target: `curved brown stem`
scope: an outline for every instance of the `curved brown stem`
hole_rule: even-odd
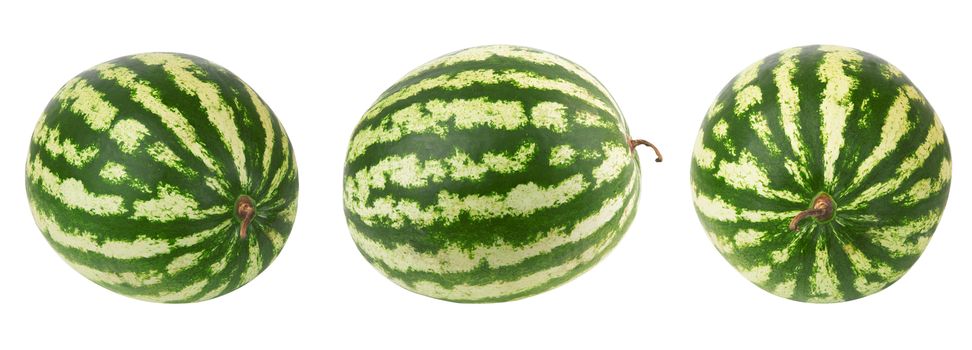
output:
[[[656,155],[655,162],[663,162],[663,157],[659,149],[654,145],[652,143],[642,139],[633,139],[628,141],[629,143],[630,150],[633,152],[638,145],[644,145],[649,147],[653,149]]]
[[[250,223],[255,215],[255,209],[253,201],[250,197],[243,195],[238,200],[236,204],[236,213],[241,220],[241,226],[239,235],[241,239],[245,239],[247,236],[247,230]]]
[[[791,220],[788,226],[791,231],[797,231],[799,222],[809,217],[812,217],[818,220],[823,221],[828,220],[833,217],[835,209],[835,204],[831,196],[821,192],[813,201],[813,204],[811,208],[800,212]]]

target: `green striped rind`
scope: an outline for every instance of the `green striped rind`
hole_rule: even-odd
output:
[[[430,297],[459,302],[496,302],[528,297],[564,283],[598,262],[622,238],[636,211],[640,172],[637,160],[629,150],[627,129],[620,112],[603,86],[580,66],[554,55],[525,47],[489,46],[468,49],[444,56],[416,69],[381,95],[354,130],[345,167],[345,211],[352,236],[362,254],[383,274],[405,288]]]
[[[788,49],[767,57],[744,70],[721,92],[703,123],[696,141],[691,168],[693,198],[697,213],[714,244],[733,266],[759,287],[783,297],[807,302],[837,302],[859,298],[880,291],[900,278],[914,264],[934,232],[946,203],[951,176],[951,162],[947,139],[937,115],[919,91],[897,68],[873,55],[843,47],[811,46]],[[801,222],[798,231],[788,231],[787,224],[799,212],[806,209],[819,192],[830,194],[837,205],[834,219],[823,223],[811,218]]]
[[[149,53],[123,57],[98,65],[70,80],[48,104],[34,131],[27,162],[26,187],[34,219],[51,246],[79,273],[108,289],[138,299],[161,302],[195,302],[219,296],[246,284],[267,267],[283,247],[294,221],[298,187],[296,165],[286,132],[268,107],[251,88],[226,69],[195,56],[165,53]],[[254,199],[257,211],[245,241],[239,237],[240,223],[233,207],[241,194]]]

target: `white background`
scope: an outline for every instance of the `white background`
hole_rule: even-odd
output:
[[[0,242],[0,348],[158,348],[162,349],[419,348],[793,348],[969,348],[972,305],[970,274],[972,238],[966,222],[970,208],[969,165],[970,35],[969,9],[923,1],[866,3],[843,1],[690,3],[672,6],[587,1],[583,3],[516,1],[448,1],[429,3],[408,0],[385,3],[346,1],[339,4],[290,5],[274,2],[217,4],[171,1],[49,4],[21,1],[0,4],[0,109],[6,125],[0,128],[2,215],[5,225]],[[659,165],[642,149],[643,187],[638,216],[622,243],[598,266],[565,286],[521,301],[487,305],[461,305],[431,299],[402,290],[377,273],[357,252],[343,220],[341,190],[343,160],[352,128],[379,93],[411,69],[442,54],[472,46],[500,43],[526,45],[556,53],[584,66],[604,83],[620,104],[634,135],[660,145],[667,159]],[[191,305],[151,304],[116,295],[84,279],[59,259],[33,224],[26,201],[23,168],[33,124],[62,83],[91,66],[116,57],[146,51],[176,51],[202,56],[232,70],[261,94],[287,128],[298,157],[301,191],[298,218],[286,247],[271,267],[249,285],[218,299]],[[714,249],[696,219],[690,197],[688,170],[696,130],[709,104],[726,82],[749,63],[786,47],[822,43],[845,45],[871,52],[897,65],[920,88],[939,113],[951,143],[954,168],[950,202],[940,226],[924,255],[904,278],[883,292],[852,302],[830,305],[802,304],[773,296],[746,282]]]

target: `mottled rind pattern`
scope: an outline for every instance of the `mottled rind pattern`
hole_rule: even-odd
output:
[[[345,167],[344,200],[348,224],[353,238],[364,257],[383,274],[406,289],[435,298],[459,302],[499,302],[531,296],[562,284],[593,266],[618,243],[634,216],[638,197],[640,173],[637,157],[629,150],[627,128],[619,110],[604,87],[584,69],[560,57],[539,50],[510,46],[488,46],[463,50],[432,61],[414,71],[388,89],[366,113],[352,135]]]
[[[223,295],[249,282],[268,266],[282,248],[290,232],[296,211],[298,186],[296,164],[286,133],[274,114],[249,86],[227,70],[199,57],[169,53],[148,53],[123,57],[98,65],[70,80],[50,102],[34,129],[26,169],[27,194],[35,221],[49,243],[68,264],[90,280],[118,293],[144,300],[176,303],[200,301]],[[238,198],[244,194],[254,199],[257,211],[245,239],[239,236],[241,222],[233,209]]]
[[[807,46],[785,50],[767,57],[744,70],[720,93],[697,134],[691,167],[692,195],[699,218],[716,247],[737,270],[759,287],[777,295],[795,300],[822,303],[852,300],[880,291],[899,279],[917,260],[934,232],[945,206],[951,181],[951,162],[949,148],[942,124],[926,99],[900,70],[876,56],[849,48],[829,46]],[[788,229],[790,219],[810,206],[813,199],[820,193],[831,195],[836,207],[832,220],[803,219],[795,232]]]

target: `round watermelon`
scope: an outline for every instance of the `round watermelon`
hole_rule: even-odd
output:
[[[446,55],[417,68],[385,91],[365,114],[352,134],[345,165],[344,200],[347,222],[358,249],[377,270],[402,287],[429,297],[458,302],[501,302],[530,296],[563,284],[594,265],[617,244],[634,217],[639,191],[639,164],[624,119],[606,89],[583,68],[556,55],[528,48],[511,46],[476,47]]]
[[[850,300],[876,293],[898,280],[919,258],[936,228],[946,204],[951,177],[950,151],[942,124],[927,100],[902,72],[877,56],[849,48],[829,46],[809,46],[788,49],[764,58],[738,74],[722,91],[702,123],[696,140],[691,167],[691,182],[696,212],[717,250],[741,273],[759,287],[777,295],[799,301],[826,303]]]
[[[250,87],[224,68],[198,57],[169,53],[148,53],[122,57],[93,67],[70,80],[49,103],[34,130],[26,167],[26,189],[34,219],[47,241],[68,264],[88,279],[117,293],[144,300],[175,303],[201,301],[228,293],[250,281],[268,266],[283,247],[291,229],[296,211],[298,186],[296,164],[285,130],[270,109]]]

